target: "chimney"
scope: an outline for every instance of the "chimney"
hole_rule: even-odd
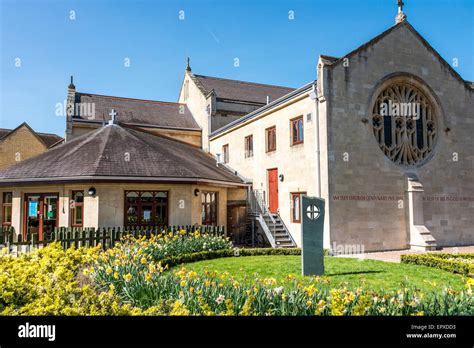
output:
[[[71,75],[70,79],[70,83],[68,86],[67,92],[66,109],[66,140],[67,142],[68,135],[72,134],[72,117],[74,116],[75,104],[75,96],[76,90],[75,86],[73,82],[73,76]]]
[[[267,106],[270,102],[270,96],[267,95],[266,100],[266,101]]]

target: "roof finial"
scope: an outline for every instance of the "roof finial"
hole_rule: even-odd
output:
[[[68,87],[70,89],[75,89],[75,86],[73,82],[73,76],[71,75],[70,79],[70,83]]]
[[[190,63],[190,59],[188,56],[187,61],[186,71],[192,72],[191,71]]]
[[[110,113],[109,112],[109,116],[112,118],[108,121],[108,125],[112,125],[116,123],[116,119],[117,113],[115,110],[116,109],[112,109]]]
[[[407,16],[406,15],[403,11],[403,8],[404,4],[403,0],[397,0],[398,9],[398,13],[395,19],[395,23],[397,24],[402,22],[406,20]]]

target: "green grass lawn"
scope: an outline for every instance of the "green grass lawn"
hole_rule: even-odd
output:
[[[338,287],[342,283],[349,288],[363,287],[375,290],[398,290],[405,280],[408,284],[424,291],[429,291],[435,288],[427,282],[436,283],[438,288],[448,284],[459,291],[464,285],[461,276],[437,269],[424,266],[384,262],[380,261],[333,257],[325,257],[325,275],[334,287]],[[291,273],[308,283],[312,282],[312,277],[301,277],[301,256],[249,256],[247,257],[240,257],[222,258],[191,263],[185,265],[186,269],[202,273],[206,270],[210,271],[227,272],[239,281],[251,283],[257,274],[259,278],[273,277],[281,280]]]

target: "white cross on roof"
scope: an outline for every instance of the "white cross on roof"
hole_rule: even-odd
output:
[[[114,124],[116,120],[117,111],[116,113],[115,109],[112,109],[110,113],[109,114],[110,118],[111,116],[111,121],[110,119],[109,124]]]

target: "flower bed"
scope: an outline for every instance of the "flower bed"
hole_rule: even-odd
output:
[[[411,255],[412,254],[401,255],[401,263],[422,265],[442,269],[454,273],[463,274],[474,278],[474,254],[460,254],[438,253],[425,253],[427,254]]]
[[[204,276],[183,268],[172,271],[164,271],[169,267],[182,263],[219,257],[234,257],[236,251],[231,249],[213,250],[172,256],[149,263],[146,254],[147,247],[136,249],[134,245],[143,242],[131,241],[130,244],[105,253],[91,272],[94,282],[104,291],[111,288],[125,302],[142,309],[165,315],[423,315],[455,315],[474,314],[474,301],[471,291],[471,283],[467,283],[467,291],[458,291],[448,288],[430,293],[421,293],[408,285],[397,292],[378,293],[365,289],[350,290],[346,288],[332,288],[325,278],[313,278],[312,284],[304,283],[290,275],[282,282],[273,278],[261,279],[255,278],[251,285],[240,283],[227,273],[206,272]],[[292,254],[297,255],[302,251],[298,249],[243,249],[238,251],[238,255]]]
[[[146,280],[146,275],[138,275],[127,280],[123,286],[117,287],[112,283],[108,283],[117,293],[120,298],[136,307],[146,310],[151,310],[161,315],[255,315],[259,316],[278,315],[444,315],[474,315],[474,300],[471,289],[472,282],[466,283],[467,291],[455,291],[447,287],[440,292],[423,293],[406,286],[396,292],[380,293],[360,288],[352,291],[344,287],[332,288],[325,279],[316,277],[311,284],[303,284],[290,274],[283,281],[272,278],[254,279],[253,285],[241,284],[227,273],[206,272],[202,277],[193,271],[182,268],[171,273],[155,274]]]
[[[465,290],[456,291],[449,287],[438,291],[423,293],[407,285],[396,292],[377,292],[361,288],[350,290],[343,286],[334,288],[323,278],[314,277],[310,283],[300,281],[290,274],[284,279],[265,278],[261,279],[255,278],[251,284],[238,281],[227,273],[207,272],[201,275],[183,268],[176,270],[165,271],[172,263],[204,257],[224,256],[232,257],[234,250],[225,238],[196,235],[190,236],[158,236],[153,239],[130,239],[105,252],[98,248],[62,250],[60,243],[54,243],[36,252],[18,257],[0,257],[0,314],[5,315],[424,315],[474,315],[474,299],[471,288],[474,280],[468,278]],[[252,250],[242,249],[240,255],[283,254],[287,253],[298,254],[299,249],[260,249]]]

